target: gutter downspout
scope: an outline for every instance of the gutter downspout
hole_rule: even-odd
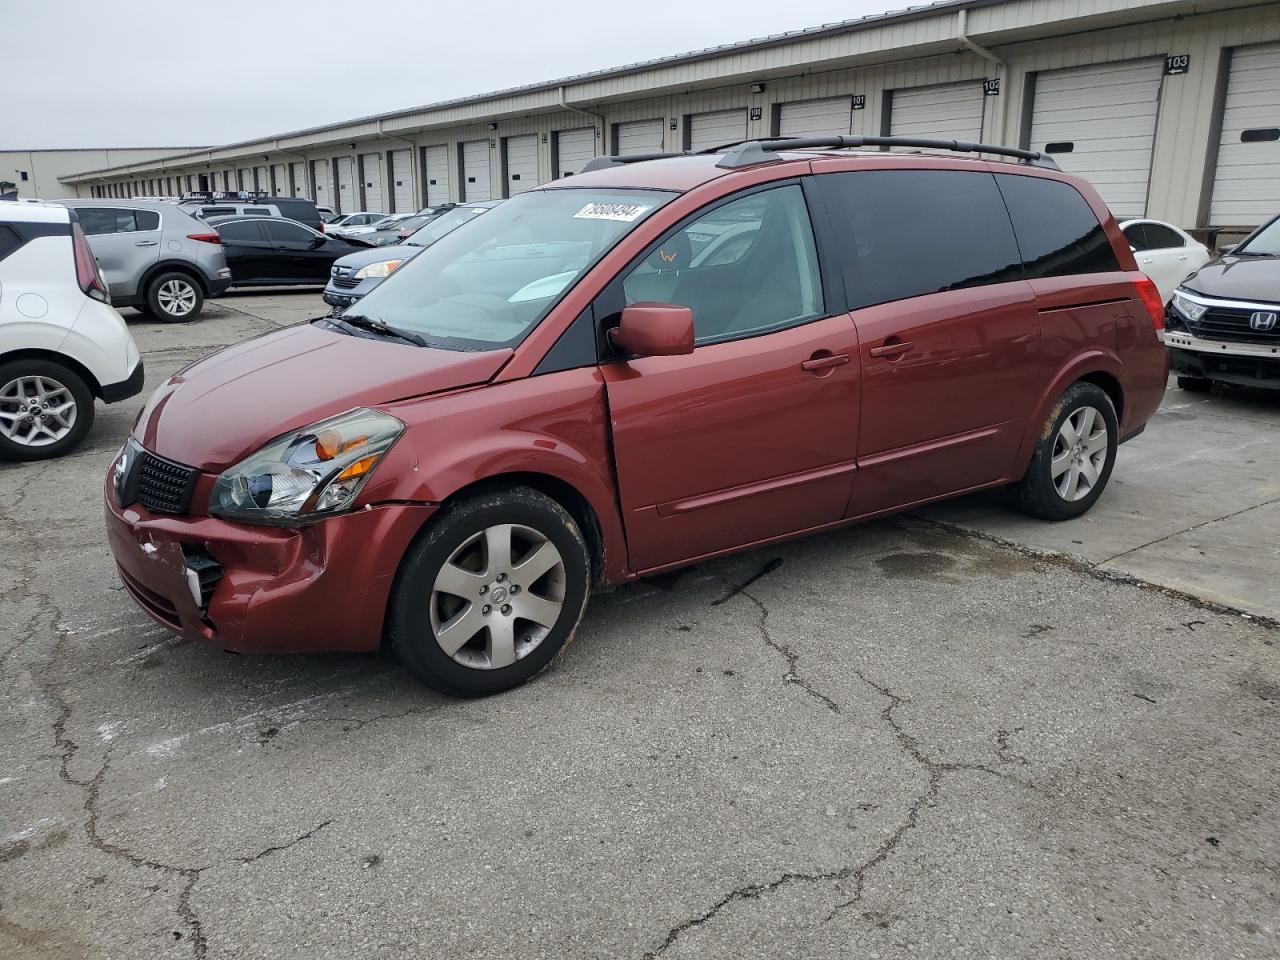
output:
[[[562,84],[558,89],[558,102],[563,109],[590,117],[593,121],[593,128],[602,145],[596,155],[607,155],[610,149],[607,141],[607,131],[604,115],[584,108],[574,106],[567,101],[565,93],[565,88]]]
[[[998,125],[994,131],[996,144],[1003,144],[1007,135],[1007,98],[1008,92],[1003,81],[1008,76],[1008,64],[993,52],[970,38],[967,33],[967,8],[961,8],[958,12],[957,38],[961,44],[980,57],[995,65],[1001,80],[1001,89],[997,111]]]
[[[420,166],[418,145],[412,140],[396,134],[385,132],[383,118],[378,118],[377,123],[377,130],[379,137],[398,141],[409,145],[411,158],[411,173],[413,189],[413,202],[415,206],[415,211],[425,208],[425,183]],[[387,165],[391,175],[390,196],[394,207],[394,163]],[[405,211],[392,211],[397,213]]]

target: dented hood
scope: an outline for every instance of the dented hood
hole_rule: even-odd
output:
[[[214,473],[224,470],[279,435],[355,407],[368,406],[488,382],[512,355],[509,349],[480,352],[466,352],[420,347],[393,340],[378,340],[352,336],[303,323],[236,344],[184,368],[159,387],[148,400],[133,434],[148,449],[166,458]]]

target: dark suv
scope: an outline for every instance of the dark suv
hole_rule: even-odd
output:
[[[185,635],[243,652],[369,650],[386,642],[430,685],[475,696],[508,688],[539,672],[575,633],[591,589],[983,488],[1008,486],[1021,509],[1051,521],[1081,516],[1103,494],[1121,443],[1141,432],[1163,397],[1169,366],[1158,336],[1164,305],[1096,191],[1032,152],[910,139],[839,137],[743,144],[726,151],[661,159],[597,158],[580,174],[516,196],[420,252],[361,299],[357,310],[275,331],[188,366],[153,393],[105,481],[108,535],[126,589],[152,617]],[[866,145],[981,150],[1013,161],[831,149]]]
[[[319,232],[323,232],[324,220],[315,203],[305,198],[263,196],[249,196],[245,199],[231,197],[221,200],[184,200],[181,206],[200,219],[243,214],[247,206],[275,207],[281,217],[299,222]]]
[[[1168,310],[1164,337],[1181,389],[1206,390],[1212,382],[1280,389],[1280,216],[1261,226],[1245,240],[1191,275],[1174,293]]]

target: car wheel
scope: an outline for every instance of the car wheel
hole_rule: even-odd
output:
[[[1118,421],[1111,399],[1105,391],[1091,383],[1080,381],[1070,387],[1053,407],[1037,442],[1027,473],[1013,488],[1016,502],[1023,511],[1040,518],[1055,521],[1077,517],[1089,510],[1101,495],[1110,477],[1118,445]]]
[[[203,307],[204,297],[199,284],[187,274],[178,272],[166,272],[157,276],[149,283],[146,294],[147,311],[159,320],[167,322],[185,322],[193,320],[199,315]]]
[[[13,360],[0,366],[0,459],[15,461],[34,461],[62,456],[80,444],[92,425],[95,413],[93,395],[82,377],[58,362],[40,359]]]
[[[1192,376],[1183,376],[1181,375],[1177,377],[1177,385],[1180,390],[1191,392],[1208,392],[1212,387],[1212,381],[1207,378]]]
[[[436,517],[407,553],[394,587],[389,614],[389,640],[402,661],[429,686],[451,695],[471,697],[498,693],[523,683],[542,670],[571,639],[586,606],[592,567],[584,535],[571,515],[555,501],[530,487],[498,488],[451,505]]]

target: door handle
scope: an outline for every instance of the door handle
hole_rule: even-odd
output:
[[[147,247],[154,246],[158,245],[158,241],[154,240],[144,240],[135,242],[135,246],[142,247]]]
[[[816,355],[801,363],[801,369],[812,372],[831,368],[849,363],[849,356],[844,354],[836,355],[826,355]]]
[[[1153,258],[1145,258],[1140,261],[1144,264],[1150,264],[1153,262]]]
[[[901,356],[907,352],[912,348],[913,344],[909,342],[897,340],[887,341],[880,346],[871,348],[869,351],[870,356],[880,358],[893,358]]]
[[[1188,258],[1186,254],[1182,254],[1184,255],[1181,255],[1177,258],[1179,262],[1186,261]]]

